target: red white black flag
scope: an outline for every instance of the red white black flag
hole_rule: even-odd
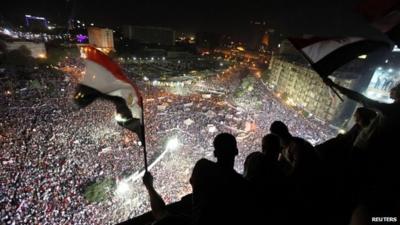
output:
[[[91,46],[81,47],[81,57],[85,59],[86,68],[84,73],[79,82],[74,99],[76,104],[81,107],[86,107],[96,99],[101,98],[112,101],[116,107],[116,119],[118,124],[136,133],[143,144],[144,143],[143,126],[144,126],[142,117],[143,113],[142,97],[137,87],[124,73],[117,63],[115,62],[102,52]]]
[[[319,76],[325,77],[331,75],[335,70],[354,59],[364,54],[368,53],[381,47],[389,46],[388,44],[382,41],[376,41],[358,37],[336,38],[323,38],[312,36],[313,37],[299,38],[288,38],[295,48],[301,52],[309,62],[315,71],[321,75]]]

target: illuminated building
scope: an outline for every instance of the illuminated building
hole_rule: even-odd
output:
[[[88,30],[89,44],[90,44],[94,46],[98,49],[102,51],[107,53],[111,51],[115,51],[114,47],[113,30],[105,28],[91,27],[89,27]]]
[[[344,122],[344,118],[339,118],[345,105],[348,100],[347,99],[343,102],[325,85],[319,75],[309,66],[302,61],[296,60],[293,59],[284,55],[272,56],[270,65],[271,75],[270,73],[269,83],[284,101],[291,106],[295,106],[323,121],[330,122],[340,125]],[[354,86],[358,79],[354,79],[354,74],[348,74],[341,72],[335,75],[334,81],[345,87],[350,88]]]
[[[139,26],[135,26],[127,25],[123,27],[122,32],[124,37],[127,39],[136,41],[143,44],[154,44],[166,46],[170,46],[175,44],[175,31],[171,29],[167,28],[159,27]]]

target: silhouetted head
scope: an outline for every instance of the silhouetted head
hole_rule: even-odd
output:
[[[289,132],[288,127],[281,121],[275,121],[271,124],[270,128],[270,132],[273,134],[277,135],[280,139],[281,145],[282,147],[287,146],[288,143],[289,145],[290,140],[292,137],[292,136]]]
[[[213,143],[214,147],[214,155],[217,159],[219,164],[220,163],[233,168],[234,160],[235,156],[238,155],[237,143],[235,137],[232,135],[228,133],[219,133],[215,138]]]
[[[358,107],[354,115],[356,123],[362,127],[367,127],[370,123],[376,116],[377,115],[376,112],[370,109],[363,107]]]
[[[268,134],[264,136],[262,140],[262,152],[269,158],[275,160],[277,160],[280,152],[281,151],[280,140],[278,136],[273,134]]]
[[[297,137],[293,137],[291,140],[290,144],[283,150],[283,154],[287,161],[291,164],[294,169],[298,168],[311,167],[316,164],[318,160],[318,156],[313,146],[309,142],[302,138]]]
[[[391,87],[390,94],[390,98],[392,98],[396,103],[400,102],[400,83],[397,84],[397,85],[392,88]]]
[[[251,180],[259,176],[262,171],[262,167],[265,162],[264,159],[265,157],[263,153],[259,152],[251,152],[246,158],[244,164],[244,168],[243,175],[245,179]]]

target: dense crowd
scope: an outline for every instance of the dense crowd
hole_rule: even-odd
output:
[[[141,147],[137,143],[137,137],[117,125],[114,119],[114,108],[109,102],[98,101],[83,110],[76,110],[73,105],[72,98],[75,86],[75,78],[69,74],[80,74],[84,65],[79,61],[70,59],[59,65],[67,73],[52,69],[38,69],[31,73],[29,79],[19,79],[17,75],[8,73],[0,75],[2,79],[11,80],[12,86],[4,81],[0,83],[2,92],[0,96],[0,162],[0,220],[2,224],[112,224],[140,214],[150,209],[140,182],[135,179],[129,179],[130,192],[124,192],[124,198],[110,190],[107,200],[97,203],[89,203],[83,196],[84,189],[89,184],[105,178],[121,180],[143,168],[143,155]],[[326,126],[299,116],[297,112],[282,104],[261,83],[255,87],[255,93],[261,98],[262,107],[257,109],[245,108],[236,105],[233,94],[228,91],[226,96],[212,96],[208,99],[195,92],[190,95],[177,96],[156,87],[142,86],[142,91],[145,98],[145,111],[146,137],[149,164],[162,157],[151,169],[153,175],[164,178],[155,185],[167,202],[173,202],[191,191],[188,181],[192,169],[196,161],[203,157],[212,159],[212,141],[217,132],[228,132],[237,136],[240,151],[236,165],[237,171],[242,171],[245,158],[249,153],[259,150],[259,141],[274,120],[283,120],[293,134],[307,138],[314,142],[322,141],[333,135],[333,131]],[[220,82],[220,78],[210,78],[204,82],[230,90],[239,84],[234,76],[241,76],[239,71],[230,79]],[[164,147],[170,138],[177,138],[180,144],[175,150]],[[32,85],[32,80],[40,81],[39,87]],[[256,124],[249,130],[247,124]],[[189,118],[193,123],[185,123]]]

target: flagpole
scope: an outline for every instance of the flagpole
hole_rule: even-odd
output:
[[[140,113],[142,113],[142,117],[141,132],[143,136],[143,141],[142,146],[143,144],[144,161],[144,166],[145,172],[148,172],[148,167],[147,156],[146,141],[145,136],[144,119],[144,111],[143,98],[141,97],[142,112]]]
[[[331,89],[337,96],[343,103],[344,101],[343,99],[336,90],[331,86],[329,86]]]

